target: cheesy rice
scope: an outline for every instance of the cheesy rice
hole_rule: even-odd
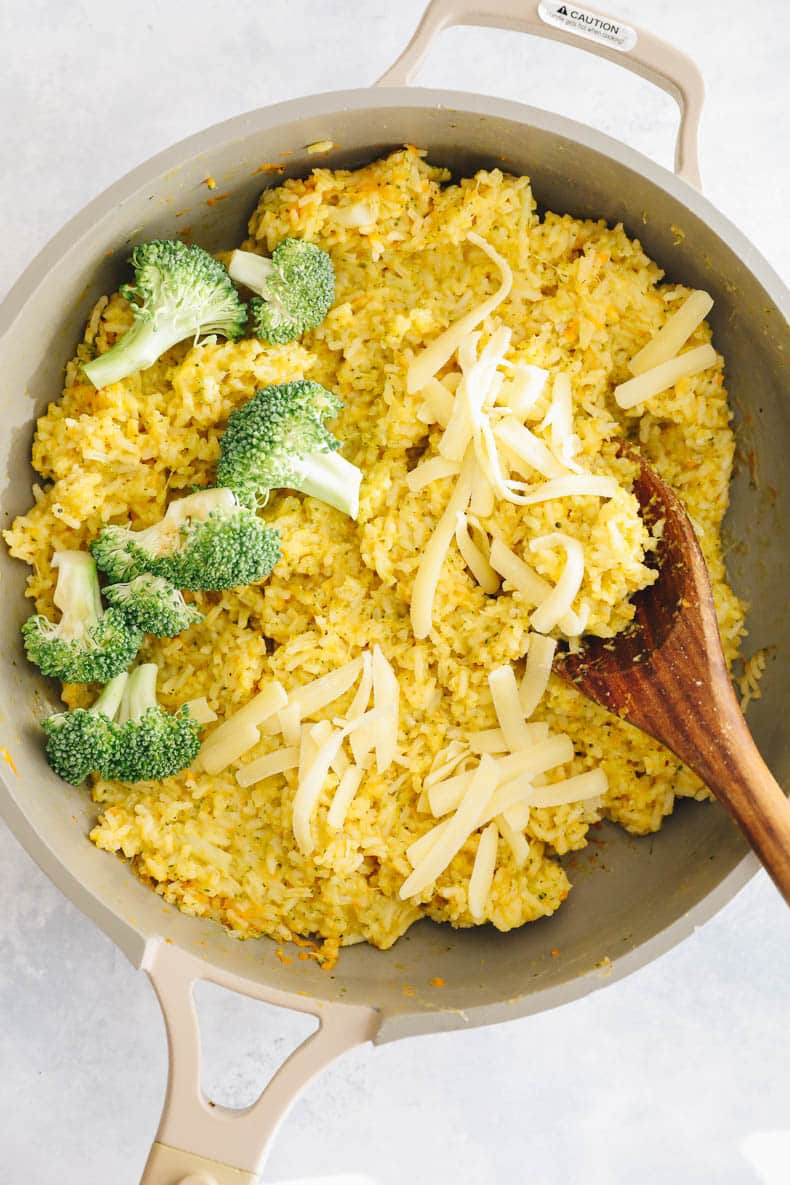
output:
[[[405,478],[420,460],[434,456],[441,430],[418,419],[421,397],[406,392],[406,370],[421,349],[498,286],[491,260],[466,239],[473,230],[509,263],[515,277],[510,295],[482,327],[484,341],[501,324],[513,331],[508,359],[566,373],[571,378],[578,461],[595,473],[613,475],[626,486],[610,499],[571,497],[525,507],[498,500],[482,527],[520,554],[528,540],[560,529],[584,543],[586,562],[580,597],[589,611],[588,631],[611,637],[634,615],[628,597],[652,580],[651,539],[628,488],[634,463],[617,455],[617,442],[627,436],[680,494],[696,528],[709,569],[727,659],[738,656],[744,609],[726,583],[720,535],[735,448],[721,362],[624,413],[612,399],[613,386],[631,377],[626,365],[677,309],[689,290],[662,282],[662,272],[621,227],[549,213],[538,218],[529,180],[492,170],[456,184],[411,147],[354,172],[322,170],[263,192],[244,248],[268,254],[286,236],[305,237],[331,253],[336,272],[336,302],[323,324],[299,342],[277,347],[255,340],[182,343],[144,372],[96,391],[79,365],[110,346],[131,324],[130,306],[117,294],[98,302],[62,395],[38,421],[32,461],[43,481],[32,508],[5,533],[12,553],[32,566],[28,592],[39,611],[53,617],[53,552],[85,547],[107,521],[147,526],[161,517],[170,499],[213,482],[221,435],[230,413],[258,388],[305,376],[338,393],[346,407],[331,428],[363,475],[358,522],[315,500],[285,491],[273,494],[263,514],[282,534],[283,558],[266,582],[225,592],[193,594],[205,621],[174,638],[146,637],[140,659],[160,664],[160,698],[168,709],[203,695],[222,719],[245,704],[272,676],[290,690],[347,662],[377,642],[397,673],[401,696],[398,762],[383,776],[367,772],[340,832],[326,827],[326,814],[338,777],[330,773],[313,819],[316,849],[306,857],[293,840],[292,814],[296,769],[241,789],[232,768],[213,776],[188,770],[161,783],[94,782],[94,843],[129,860],[136,873],[168,902],[189,913],[214,918],[240,937],[318,937],[330,959],[339,946],[362,940],[386,949],[422,915],[463,927],[482,919],[504,931],[555,912],[572,888],[558,856],[586,846],[590,826],[606,816],[639,836],[657,830],[678,796],[709,797],[701,782],[663,747],[553,677],[534,718],[570,733],[576,757],[557,776],[602,766],[610,785],[604,799],[532,811],[526,831],[530,857],[520,869],[501,840],[484,915],[473,919],[467,896],[479,834],[473,834],[434,885],[413,900],[400,901],[399,890],[411,868],[404,851],[435,823],[420,796],[435,756],[452,740],[496,725],[487,674],[506,663],[521,672],[530,615],[521,595],[506,583],[498,595],[485,595],[453,545],[441,570],[430,636],[416,642],[408,612],[420,556],[451,495],[449,478],[411,492]],[[549,547],[531,558],[537,571],[552,584],[559,578],[563,556]],[[70,707],[92,703],[96,689],[67,685],[62,696]],[[279,738],[265,735],[244,761],[274,750]],[[702,321],[688,345],[708,344],[711,332]],[[351,693],[315,718],[338,716]]]

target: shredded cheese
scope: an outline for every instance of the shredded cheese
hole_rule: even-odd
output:
[[[406,484],[411,492],[416,492],[435,481],[458,475],[459,471],[459,464],[455,461],[451,461],[442,456],[435,456],[419,465],[406,476]]]
[[[525,719],[529,719],[539,703],[547,688],[557,644],[556,640],[534,632],[530,638],[525,671],[519,690],[521,706]]]
[[[555,456],[566,467],[578,473],[582,472],[581,467],[573,460],[581,445],[573,432],[572,393],[570,377],[561,371],[555,375],[552,387],[552,397],[549,409],[541,427],[550,427],[552,447]]]
[[[212,732],[204,744],[201,752],[204,753],[215,745],[221,745],[237,729],[250,725],[259,727],[276,714],[287,703],[287,695],[283,687],[274,680],[266,686],[243,707],[229,717]],[[277,726],[273,731],[280,731]]]
[[[689,296],[658,332],[629,362],[631,373],[636,376],[646,372],[675,357],[691,335],[708,314],[713,306],[713,298],[703,290],[693,291]]]
[[[561,532],[553,532],[546,535],[530,540],[530,549],[534,552],[548,548],[557,547],[563,548],[566,554],[566,562],[559,580],[550,594],[539,605],[532,615],[530,620],[533,627],[538,633],[547,634],[558,625],[565,614],[571,611],[571,606],[580,589],[584,574],[584,554],[582,545],[579,541]]]
[[[389,768],[396,756],[399,721],[400,686],[391,665],[377,644],[373,647],[372,662],[373,696],[374,707],[380,714],[375,724],[374,739],[377,773],[382,774]]]
[[[250,749],[255,747],[260,741],[259,729],[253,723],[243,723],[222,734],[221,740],[214,741],[215,734],[202,747],[197,758],[197,763],[206,773],[213,775],[221,772]]]
[[[361,783],[364,772],[363,766],[355,764],[349,764],[338,785],[332,800],[327,817],[328,826],[334,830],[340,830],[344,825],[347,814]]]
[[[484,755],[467,792],[463,800],[443,831],[430,848],[427,854],[416,866],[400,888],[399,897],[404,900],[421,894],[440,876],[464,844],[472,831],[479,825],[477,821],[484,812],[491,797],[496,773],[493,759]]]
[[[531,808],[528,800],[514,805],[504,811],[501,817],[517,833],[523,832],[529,821]],[[533,782],[533,788],[537,781],[537,777]]]
[[[442,567],[451,541],[455,533],[457,514],[466,510],[471,493],[474,455],[470,448],[464,460],[458,479],[445,511],[438,523],[422,554],[414,583],[411,602],[411,617],[413,632],[417,641],[427,637],[431,630],[434,599]]]
[[[187,702],[184,706],[188,708],[190,716],[201,725],[205,725],[215,722],[218,718],[217,713],[211,709],[205,696]]]
[[[276,750],[242,767],[236,774],[236,780],[239,785],[245,788],[265,779],[299,767],[299,748],[294,746]]]
[[[465,337],[470,333],[506,299],[512,287],[513,277],[509,263],[482,238],[474,232],[469,232],[467,239],[486,253],[500,271],[501,279],[500,286],[494,294],[487,298],[450,326],[432,342],[413,360],[407,372],[407,393],[412,394],[422,391],[430,378],[434,377],[450,358]]]
[[[289,746],[299,746],[301,734],[301,711],[298,703],[293,703],[280,710],[278,714],[278,720],[285,744]]]
[[[367,649],[362,655],[362,669],[359,686],[347,713],[347,719],[352,720],[363,714],[368,708],[373,685],[372,655]]]
[[[530,744],[530,737],[526,728],[515,675],[511,666],[505,665],[490,671],[488,678],[489,687],[498,721],[509,750],[515,752],[528,748]]]
[[[525,783],[534,781],[535,776],[571,761],[574,755],[572,742],[568,734],[556,734],[531,744],[528,748],[495,760],[486,754],[480,760],[490,760],[489,771],[498,784],[508,784],[518,779]],[[441,817],[456,808],[471,784],[475,771],[469,771],[431,786],[428,792],[430,809],[435,817]]]
[[[492,822],[483,831],[480,837],[468,889],[468,903],[471,916],[477,922],[482,921],[485,915],[485,907],[492,886],[496,863],[499,834],[496,823]]]
[[[425,423],[438,423],[442,428],[446,427],[452,414],[454,403],[453,396],[454,392],[449,389],[446,382],[435,378],[430,378],[420,393],[424,401],[418,413],[418,419]]]
[[[680,379],[694,375],[716,364],[716,353],[711,345],[707,344],[692,349],[654,367],[615,387],[614,393],[617,404],[623,409],[629,409],[646,400],[674,386]]]
[[[470,747],[459,741],[452,741],[446,748],[438,753],[432,764],[431,769],[423,781],[423,787],[427,789],[435,783],[445,780],[470,753]]]
[[[301,718],[306,719],[333,702],[348,691],[356,681],[362,669],[362,657],[357,657],[339,668],[295,690],[287,698],[289,707],[298,706]],[[266,722],[262,728],[263,735],[273,735],[281,730],[279,720]]]
[[[592,496],[602,498],[610,498],[616,495],[620,487],[616,479],[609,476],[598,476],[590,474],[580,474],[576,475],[567,475],[551,479],[532,489],[518,500],[521,505],[533,505],[559,498],[570,497]],[[517,487],[521,483],[512,483]]]
[[[459,510],[456,520],[455,539],[461,555],[478,584],[482,587],[484,592],[490,595],[496,593],[499,589],[501,581],[499,574],[494,570],[483,552],[477,546],[469,534],[467,516]]]
[[[549,596],[552,590],[551,585],[538,574],[520,557],[513,553],[500,539],[496,538],[492,541],[490,560],[492,567],[497,571],[518,591],[522,594],[530,605],[538,606]],[[577,619],[573,613],[563,616],[559,623],[560,630],[568,636],[573,636],[581,631],[576,629]]]
[[[499,395],[499,403],[507,407],[522,422],[532,413],[543,393],[549,372],[541,367],[524,363],[515,363],[512,368],[512,377],[502,385]]]
[[[509,416],[502,419],[493,429],[495,437],[506,446],[510,453],[516,460],[539,472],[543,476],[549,478],[564,476],[567,470],[557,459],[548,447],[532,431]]]
[[[608,788],[608,780],[605,772],[600,766],[594,769],[542,787],[534,788],[530,806],[536,808],[560,806],[600,797],[605,794]]]
[[[511,849],[516,868],[521,869],[525,866],[529,858],[529,844],[522,832],[524,828],[518,829],[513,827],[509,821],[508,816],[510,811],[497,817],[496,824],[502,837]],[[521,809],[514,807],[511,811]]]
[[[298,786],[293,803],[293,830],[296,841],[303,854],[310,855],[315,845],[311,827],[312,813],[318,801],[333,760],[346,736],[356,729],[378,721],[386,714],[392,714],[392,709],[373,709],[339,729],[335,729],[310,760],[300,764]],[[307,730],[303,729],[302,744],[304,749]]]
[[[493,512],[495,503],[494,492],[485,473],[479,465],[475,465],[472,481],[472,492],[470,502],[470,510],[472,514],[481,518],[488,518]]]

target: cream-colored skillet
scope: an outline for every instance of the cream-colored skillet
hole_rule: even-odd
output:
[[[715,340],[725,356],[742,452],[753,451],[756,485],[742,472],[734,479],[728,523],[730,580],[750,603],[750,644],[774,649],[749,725],[778,780],[790,783],[790,748],[781,711],[789,693],[787,590],[790,585],[790,425],[784,389],[789,344],[786,291],[764,260],[700,193],[695,143],[703,91],[701,78],[688,58],[651,35],[591,10],[548,0],[435,0],[405,53],[375,88],[327,94],[257,110],[208,129],[163,152],[113,186],[67,225],[28,268],[0,309],[0,372],[4,377],[4,431],[0,437],[3,526],[28,506],[33,475],[28,462],[35,418],[61,387],[63,370],[95,298],[118,285],[132,240],[176,236],[175,210],[192,204],[194,240],[212,251],[238,244],[261,187],[260,162],[284,161],[286,175],[304,175],[316,162],[304,146],[323,140],[340,146],[321,158],[321,165],[356,167],[407,141],[430,149],[430,159],[464,176],[493,165],[530,176],[539,203],[552,210],[624,223],[671,277],[712,292]],[[298,1093],[325,1064],[357,1043],[495,1022],[559,1006],[634,970],[676,943],[724,904],[757,869],[736,830],[719,806],[685,803],[648,844],[607,826],[604,869],[583,855],[574,877],[579,887],[556,917],[504,936],[488,927],[459,933],[424,921],[387,953],[362,945],[346,950],[330,974],[300,960],[283,966],[268,939],[240,944],[215,925],[171,911],[120,862],[100,852],[86,840],[93,812],[87,794],[58,781],[45,763],[37,722],[58,703],[55,690],[24,660],[18,628],[30,609],[23,596],[26,569],[3,551],[0,650],[0,740],[16,766],[3,765],[0,807],[19,839],[52,879],[150,975],[162,1005],[170,1047],[170,1075],[162,1122],[143,1177],[145,1185],[227,1185],[253,1181],[279,1122]],[[681,120],[674,176],[628,148],[577,123],[529,107],[463,92],[410,89],[406,85],[437,32],[451,24],[493,25],[548,37],[595,52],[655,82],[678,100]],[[199,978],[318,1017],[321,1027],[282,1067],[253,1107],[240,1113],[209,1105],[199,1086],[199,1040],[191,987]],[[207,207],[202,182],[209,173],[222,177],[226,200]],[[428,985],[438,976],[446,982],[440,993]],[[610,959],[607,979],[597,968]]]

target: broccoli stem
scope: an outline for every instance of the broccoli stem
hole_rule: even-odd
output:
[[[362,475],[360,470],[336,451],[316,451],[292,462],[298,478],[298,488],[305,494],[320,499],[353,519],[357,518],[359,506],[359,491]]]
[[[107,716],[110,720],[114,719],[122,701],[129,676],[125,671],[116,676],[106,684],[98,698],[89,710],[92,713],[97,714],[101,713]]]
[[[271,276],[276,270],[271,259],[251,252],[236,250],[232,254],[228,269],[230,277],[236,282],[242,284],[257,294],[264,296],[268,295],[268,283]]]
[[[59,628],[59,634],[64,641],[82,639],[89,629],[97,624],[102,615],[101,597],[95,561],[88,552],[66,550],[55,553],[52,563],[59,571],[53,599],[54,604],[61,612],[62,618]]]
[[[123,693],[118,719],[121,724],[131,721],[139,721],[148,709],[157,706],[156,687],[158,672],[158,666],[152,662],[136,667],[131,673]]]
[[[163,354],[189,334],[191,326],[185,327],[165,319],[163,324],[138,318],[118,342],[106,352],[98,356],[88,364],[90,381],[98,388],[114,383],[136,371],[147,369]]]

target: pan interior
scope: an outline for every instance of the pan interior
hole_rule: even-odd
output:
[[[762,697],[748,716],[758,744],[779,780],[790,781],[790,753],[776,707],[788,697],[787,589],[790,585],[790,548],[781,543],[782,524],[790,520],[790,425],[782,404],[783,363],[790,345],[786,321],[755,273],[762,262],[741,239],[733,250],[723,219],[720,234],[706,220],[650,177],[668,177],[625,150],[610,156],[604,139],[544,113],[475,97],[475,111],[445,107],[423,92],[353,93],[286,105],[287,119],[270,110],[241,118],[176,147],[120,184],[110,201],[69,227],[50,250],[46,268],[31,268],[6,308],[14,318],[0,345],[5,396],[1,467],[3,526],[30,503],[29,455],[34,419],[60,390],[63,370],[94,300],[118,285],[131,244],[153,237],[174,237],[190,225],[193,239],[212,251],[238,244],[262,186],[321,167],[355,167],[406,141],[428,148],[430,159],[463,177],[484,166],[528,174],[542,208],[623,223],[672,279],[708,289],[716,300],[712,318],[716,343],[727,359],[727,378],[737,418],[740,457],[726,526],[730,582],[750,602],[748,651],[770,647]],[[464,933],[423,921],[387,953],[359,945],[344,952],[334,972],[323,972],[308,962],[281,963],[273,941],[237,942],[215,925],[170,910],[119,861],[97,850],[84,838],[94,814],[87,796],[54,778],[43,759],[34,724],[56,703],[55,690],[24,662],[17,628],[30,610],[23,598],[26,569],[2,551],[2,706],[0,736],[18,771],[3,770],[10,789],[5,811],[23,841],[56,881],[138,961],[145,936],[160,933],[214,962],[281,990],[379,1007],[388,1019],[384,1036],[511,1016],[552,1005],[601,983],[620,966],[632,966],[675,939],[660,935],[675,924],[675,938],[709,913],[753,870],[738,833],[718,805],[682,803],[658,835],[639,840],[608,824],[568,871],[577,888],[557,916],[502,936],[488,927]],[[340,146],[318,157],[304,146],[327,139]],[[218,180],[212,192],[203,183],[209,174]]]

